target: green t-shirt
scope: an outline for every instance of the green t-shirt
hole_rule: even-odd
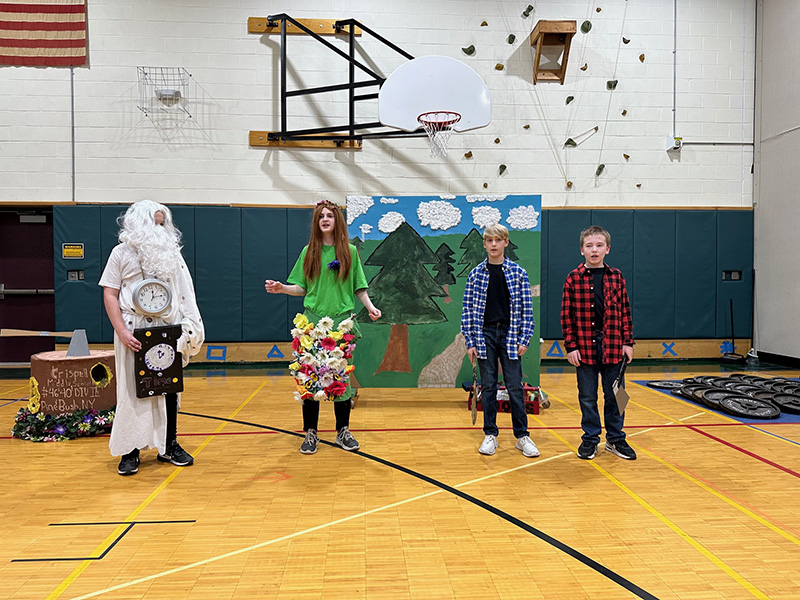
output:
[[[308,246],[304,247],[288,278],[286,283],[298,285],[306,290],[304,301],[305,308],[319,315],[334,317],[346,313],[355,312],[355,292],[368,287],[360,258],[355,246],[349,245],[352,260],[348,277],[344,280],[339,280],[339,271],[328,268],[328,264],[336,259],[335,247],[322,245],[321,254],[321,267],[319,275],[315,280],[311,281],[305,278],[303,270],[303,264]]]

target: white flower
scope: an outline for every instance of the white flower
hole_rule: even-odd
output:
[[[338,347],[328,353],[330,357],[334,359],[338,359],[343,358],[344,354],[342,350]]]
[[[350,332],[354,325],[352,318],[348,318],[342,321],[341,321],[338,327],[338,330],[343,333],[347,333]]]
[[[347,360],[343,358],[335,359],[329,362],[329,366],[336,371],[343,372],[347,365]]]
[[[294,337],[300,337],[302,334],[303,336],[303,331],[297,328],[293,328],[291,331],[291,335],[294,339]]]
[[[334,324],[333,320],[329,317],[326,316],[319,319],[317,326],[322,332],[327,333],[333,328]]]
[[[325,391],[323,390],[318,390],[314,395],[314,400],[319,401],[324,401],[327,399],[327,395]]]
[[[309,337],[313,340],[319,340],[327,336],[327,332],[318,327],[316,327],[308,333]]]
[[[323,388],[325,388],[329,386],[333,383],[334,378],[332,374],[328,373],[327,373],[319,379],[319,386]]]

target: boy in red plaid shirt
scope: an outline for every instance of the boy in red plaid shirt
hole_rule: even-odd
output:
[[[630,306],[624,279],[620,271],[605,264],[604,260],[610,249],[610,234],[602,227],[592,226],[582,230],[580,237],[580,251],[586,261],[571,272],[564,283],[561,308],[561,324],[568,361],[577,368],[578,395],[582,416],[582,442],[577,453],[579,458],[589,460],[596,456],[600,440],[601,426],[598,405],[598,375],[602,382],[604,397],[604,418],[606,430],[606,442],[605,449],[624,459],[635,460],[636,454],[626,441],[623,430],[624,418],[619,412],[612,385],[619,375],[624,361],[632,361],[634,340]]]

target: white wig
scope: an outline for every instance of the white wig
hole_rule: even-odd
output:
[[[149,275],[154,275],[161,278],[166,278],[170,272],[174,270],[179,262],[182,233],[174,226],[171,212],[167,207],[151,200],[142,200],[131,205],[126,212],[119,217],[117,221],[120,228],[118,238],[121,243],[125,243],[137,252],[143,269]],[[157,212],[161,212],[164,216],[163,226],[156,225],[155,216]]]

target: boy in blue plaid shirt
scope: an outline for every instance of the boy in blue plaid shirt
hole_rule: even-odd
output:
[[[508,230],[500,224],[486,226],[483,237],[487,258],[471,271],[466,282],[462,308],[461,329],[472,364],[477,358],[481,376],[481,398],[483,409],[485,438],[479,449],[480,454],[493,455],[498,447],[497,437],[499,433],[496,423],[498,378],[498,360],[502,368],[506,388],[510,398],[513,432],[517,439],[516,446],[526,457],[539,457],[539,450],[529,437],[522,382],[521,358],[527,350],[534,332],[531,289],[527,273],[523,268],[505,257],[504,252],[509,242]]]

